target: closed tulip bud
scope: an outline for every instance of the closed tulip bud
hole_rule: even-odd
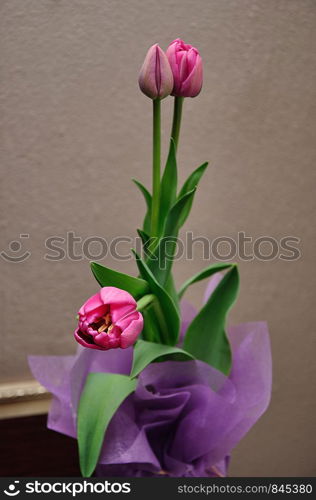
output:
[[[172,95],[180,97],[195,97],[200,93],[203,81],[203,71],[202,60],[197,49],[188,44],[186,44],[180,39],[175,39],[169,46],[166,53],[172,70],[174,81],[174,86],[172,91]]]
[[[158,44],[154,44],[148,51],[141,69],[139,77],[139,86],[143,93],[152,99],[163,98],[171,94],[173,87],[173,75],[166,55],[159,46]]]

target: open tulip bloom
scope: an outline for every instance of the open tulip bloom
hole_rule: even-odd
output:
[[[227,314],[237,298],[239,283],[238,267],[233,263],[213,263],[189,279],[176,291],[172,271],[177,236],[189,214],[197,187],[207,167],[206,162],[194,170],[179,190],[177,183],[177,153],[183,102],[186,97],[195,97],[202,88],[202,60],[197,49],[178,39],[171,43],[166,53],[156,44],[149,49],[139,76],[140,89],[153,101],[153,183],[151,192],[138,181],[134,181],[144,197],[147,208],[142,227],[138,231],[143,243],[142,256],[134,252],[139,275],[131,276],[95,263],[91,264],[92,271],[101,288],[80,307],[74,337],[79,344],[75,356],[29,356],[32,373],[54,395],[47,427],[78,439],[81,472],[86,477],[94,474],[112,476],[226,476],[231,451],[267,408],[271,391],[271,356],[268,330],[265,322],[249,323],[227,328]],[[160,129],[161,99],[174,95],[174,113],[168,157],[162,173],[160,155]],[[181,299],[188,287],[209,277],[202,308],[198,311]]]

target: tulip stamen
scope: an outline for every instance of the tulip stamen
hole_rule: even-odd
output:
[[[104,333],[102,332],[108,333],[113,329],[113,325],[111,320],[111,316],[110,313],[107,313],[106,315],[101,318],[105,321],[104,322],[98,329],[98,333]]]
[[[111,317],[110,313],[108,313],[102,318],[105,320],[105,324],[109,325],[110,323],[111,325]]]
[[[101,333],[107,330],[107,328],[108,328],[106,324],[104,323],[105,324],[101,325],[102,326],[98,328],[98,333]]]

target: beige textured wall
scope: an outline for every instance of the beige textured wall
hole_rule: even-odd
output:
[[[44,239],[52,235],[64,236],[70,230],[83,237],[99,235],[110,239],[119,235],[133,235],[142,218],[143,202],[130,180],[131,175],[150,184],[150,101],[137,90],[137,75],[147,47],[157,41],[164,47],[175,37],[180,36],[200,48],[205,63],[205,84],[201,96],[185,102],[183,132],[180,151],[180,180],[206,158],[213,163],[197,196],[194,210],[185,228],[198,235],[235,237],[238,231],[244,231],[250,236],[270,235],[278,239],[289,234],[301,238],[302,257],[298,261],[242,262],[240,266],[242,281],[240,299],[231,316],[231,322],[266,319],[270,325],[274,363],[274,392],[269,411],[236,449],[231,470],[232,475],[315,475],[315,396],[312,392],[315,380],[314,294],[315,290],[313,223],[315,196],[313,192],[315,148],[315,22],[316,4],[314,0],[111,0],[2,0],[0,7],[1,39],[1,124],[2,128],[1,177],[1,249],[5,248],[23,232],[31,235],[22,245],[33,254],[23,263],[13,264],[1,259],[1,382],[31,377],[26,362],[26,354],[72,353],[75,347],[72,337],[75,312],[84,300],[97,289],[86,261],[44,261]],[[177,267],[177,282],[203,267],[201,251],[196,247],[195,259],[189,262],[181,261]],[[117,263],[107,257],[103,262],[120,268],[124,272],[135,272],[133,262]],[[163,102],[165,131],[169,132],[172,99]],[[202,287],[196,286],[189,295],[196,304],[200,301]]]

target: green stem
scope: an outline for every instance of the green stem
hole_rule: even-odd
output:
[[[151,236],[158,236],[159,209],[160,187],[160,174],[161,152],[161,112],[160,99],[154,99],[153,102],[153,190],[152,194],[151,225]]]
[[[174,97],[174,104],[173,121],[172,125],[171,138],[173,139],[175,146],[176,152],[178,147],[181,122],[184,97]],[[179,302],[177,298],[177,294],[174,285],[172,273],[170,271],[167,287],[169,283],[170,288],[169,292],[170,292],[176,304],[177,308],[179,308]]]
[[[184,98],[182,97],[175,97],[174,100],[174,108],[173,119],[171,137],[173,138],[175,145],[176,150],[177,150],[179,139],[180,130],[182,113],[183,102]]]
[[[137,311],[141,311],[144,309],[154,301],[155,297],[155,295],[151,294],[147,294],[137,301]]]
[[[153,308],[155,312],[155,315],[157,319],[163,338],[159,339],[160,343],[164,344],[168,344],[168,326],[166,323],[164,315],[162,311],[159,303],[157,299],[156,301],[153,302]]]
[[[155,342],[164,343],[168,344],[168,330],[166,322],[157,298],[154,294],[147,294],[137,301],[137,311],[142,311],[145,315],[147,307],[152,307],[155,315],[156,320],[159,326],[159,329],[163,336],[162,339],[160,333],[158,338],[147,335],[152,332],[148,331],[146,337],[143,330],[143,339],[146,340]]]

